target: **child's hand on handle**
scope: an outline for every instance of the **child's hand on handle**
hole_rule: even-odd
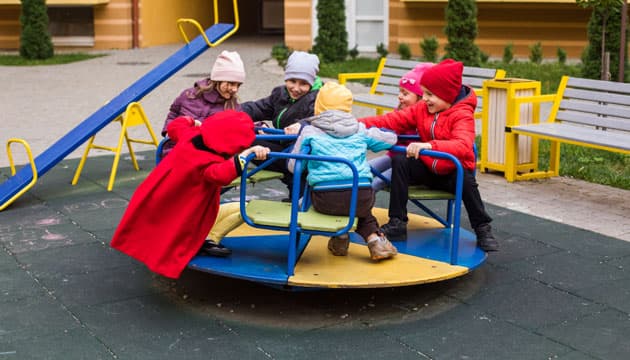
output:
[[[408,157],[412,157],[416,159],[418,159],[420,151],[425,149],[427,150],[431,150],[432,148],[431,144],[426,142],[413,142],[409,144],[408,144],[406,149],[406,156]]]
[[[301,124],[299,123],[295,123],[293,124],[288,126],[284,128],[284,131],[286,135],[293,135],[298,134],[301,128]]]
[[[244,150],[239,156],[245,158],[249,155],[253,153],[255,154],[255,159],[258,160],[265,160],[271,150],[267,147],[259,146],[261,145],[257,145]]]

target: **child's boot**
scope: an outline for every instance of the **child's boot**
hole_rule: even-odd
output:
[[[487,252],[498,251],[499,247],[498,241],[494,238],[490,224],[485,223],[478,226],[474,229],[477,237],[477,245],[483,250]]]
[[[200,250],[201,253],[207,255],[221,257],[225,257],[231,255],[231,250],[216,242],[210,239],[206,239]]]
[[[397,254],[397,250],[395,246],[390,242],[384,234],[380,233],[377,237],[375,237],[368,241],[367,245],[370,252],[371,260],[380,260],[390,258]]]
[[[407,236],[407,223],[399,218],[391,217],[389,222],[381,226],[381,230],[389,239],[396,240],[406,240]]]
[[[348,252],[349,244],[349,234],[343,234],[339,236],[334,236],[330,238],[328,244],[328,248],[331,253],[336,256],[346,256]]]

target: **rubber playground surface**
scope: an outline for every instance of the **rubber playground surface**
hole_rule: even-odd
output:
[[[153,274],[141,264],[109,247],[111,237],[134,189],[153,167],[153,153],[141,152],[141,172],[134,171],[127,156],[121,160],[113,192],[106,191],[112,156],[90,156],[77,186],[69,185],[79,159],[65,160],[49,171],[34,187],[0,215],[0,359],[465,359],[627,359],[630,355],[630,243],[530,215],[487,204],[502,249],[471,273],[446,281],[398,288],[317,290],[293,292],[187,269],[177,282]],[[253,195],[277,200],[285,196],[278,181],[256,184]],[[378,194],[378,206],[387,207],[386,194]],[[9,168],[1,168],[0,179],[9,177]],[[227,192],[226,198],[238,198],[237,192]]]

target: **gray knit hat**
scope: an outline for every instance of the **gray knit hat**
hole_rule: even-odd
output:
[[[289,56],[285,70],[285,75],[284,80],[293,79],[300,79],[306,81],[312,86],[319,70],[319,60],[316,55],[307,53],[302,51],[295,51]]]

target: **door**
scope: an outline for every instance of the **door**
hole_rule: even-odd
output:
[[[346,28],[348,35],[348,39],[349,49],[354,48],[356,44],[358,50],[364,52],[375,52],[378,44],[382,43],[387,45],[388,41],[388,0],[345,0],[346,16]],[[318,1],[314,0],[312,3],[312,37],[313,43],[317,35],[318,27],[316,6]]]

